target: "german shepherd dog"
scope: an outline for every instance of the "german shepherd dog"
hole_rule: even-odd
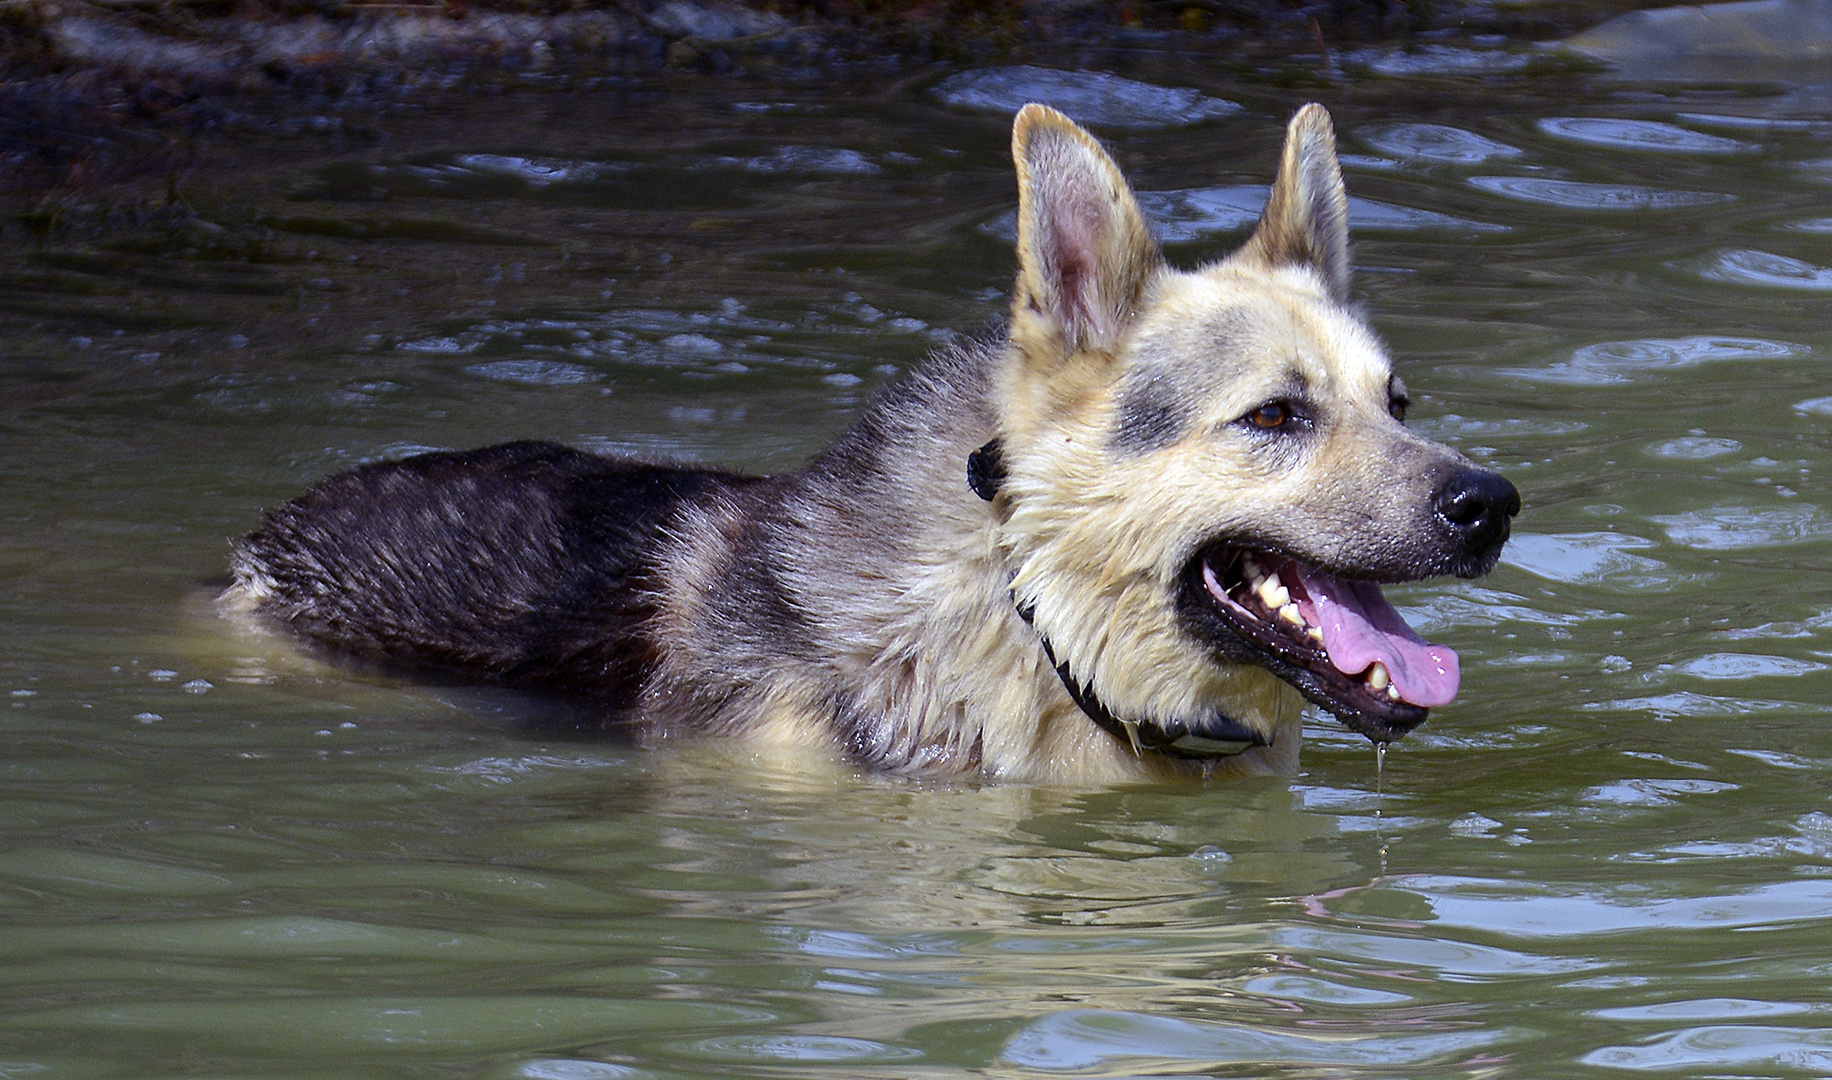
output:
[[[372,662],[584,697],[596,717],[650,741],[694,734],[756,738],[899,772],[1076,782],[1295,771],[1306,699],[1377,743],[1398,739],[1458,691],[1457,654],[1418,638],[1384,598],[1378,583],[1486,573],[1497,560],[1520,501],[1510,482],[1404,426],[1407,393],[1375,335],[1350,305],[1347,206],[1328,113],[1310,104],[1291,120],[1271,195],[1253,235],[1230,257],[1188,272],[1168,266],[1121,173],[1094,138],[1058,112],[1033,103],[1017,113],[1013,141],[1019,196],[1016,282],[1008,327],[999,340],[944,351],[881,394],[846,433],[799,472],[763,478],[677,464],[607,458],[537,441],[367,465],[329,479],[275,513],[236,546],[228,602],[325,649]]]

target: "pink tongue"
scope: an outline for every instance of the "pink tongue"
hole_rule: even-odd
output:
[[[1331,661],[1343,674],[1358,675],[1377,661],[1387,666],[1392,683],[1405,702],[1424,708],[1446,705],[1454,699],[1460,683],[1459,660],[1452,648],[1427,643],[1408,626],[1374,583],[1341,580],[1314,568],[1293,564],[1303,587],[1308,594]]]

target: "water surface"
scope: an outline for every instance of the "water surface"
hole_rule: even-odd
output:
[[[792,468],[928,350],[998,319],[1010,280],[1007,104],[1065,89],[1036,71],[530,88],[274,122],[181,179],[186,205],[157,245],[42,242],[14,251],[0,291],[0,824],[0,1074],[11,1077],[1408,1076],[1822,1075],[1832,1070],[1832,587],[1828,130],[1789,93],[1625,84],[1479,45],[1353,56],[1327,85],[1308,67],[1246,72],[1170,55],[1111,62],[1101,128],[1185,264],[1224,254],[1251,223],[1289,111],[1315,96],[1336,114],[1355,202],[1357,288],[1415,396],[1414,425],[1513,477],[1526,499],[1517,539],[1492,577],[1391,590],[1417,627],[1463,653],[1464,695],[1377,763],[1367,742],[1314,715],[1302,775],[1288,781],[1089,790],[931,785],[716,747],[652,751],[543,733],[544,702],[339,670],[216,618],[229,539],[316,478],[360,461],[528,436],[761,469]]]

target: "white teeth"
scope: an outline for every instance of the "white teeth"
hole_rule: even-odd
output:
[[[1270,610],[1279,610],[1291,601],[1288,589],[1284,586],[1276,572],[1266,577],[1257,587],[1256,591],[1262,603]]]
[[[1388,670],[1383,664],[1377,661],[1369,668],[1367,676],[1367,684],[1374,692],[1379,693],[1389,688],[1391,679]]]
[[[1307,636],[1320,644],[1324,642],[1324,635],[1320,628],[1316,626],[1308,626],[1306,629]]]
[[[1242,556],[1242,562],[1243,574],[1249,583],[1257,586],[1257,582],[1263,577],[1255,560],[1250,556]]]
[[[1399,702],[1401,699],[1397,686],[1390,685],[1387,690],[1387,697],[1394,702]]]
[[[1277,607],[1278,617],[1284,621],[1294,626],[1303,626],[1303,618],[1295,603],[1287,602]]]

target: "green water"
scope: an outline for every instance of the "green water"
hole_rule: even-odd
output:
[[[1326,717],[1311,717],[1303,774],[1289,781],[1107,790],[936,787],[703,746],[653,751],[541,734],[548,705],[521,696],[363,676],[316,663],[214,615],[229,540],[314,479],[364,459],[527,436],[772,469],[794,466],[927,349],[997,318],[1011,272],[1006,118],[939,100],[933,77],[681,78],[595,89],[542,88],[323,110],[302,124],[244,122],[202,142],[180,186],[187,208],[122,224],[121,243],[13,238],[0,299],[0,1077],[688,1077],[1168,1076],[1421,1077],[1803,1076],[1832,1074],[1832,495],[1832,127],[1814,90],[1631,85],[1592,72],[1432,55],[1395,78],[1378,56],[1321,85],[1307,66],[1239,71],[1176,56],[1107,57],[1110,71],[1244,105],[1205,123],[1100,129],[1158,213],[1179,262],[1226,252],[1270,171],[1283,117],[1313,96],[1334,110],[1357,206],[1357,288],[1413,391],[1415,425],[1508,473],[1526,500],[1509,556],[1491,578],[1391,590],[1417,626],[1463,655],[1464,694],[1385,757]]]

